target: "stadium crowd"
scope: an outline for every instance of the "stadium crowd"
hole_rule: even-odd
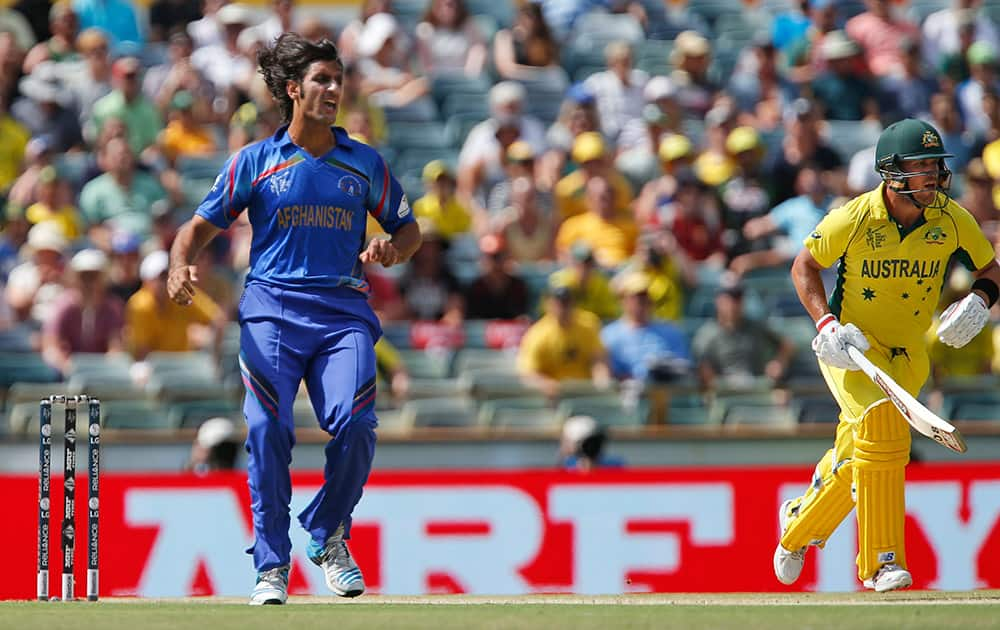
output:
[[[377,348],[387,407],[402,407],[412,424],[479,423],[529,425],[561,409],[564,417],[591,412],[607,422],[766,422],[836,420],[809,346],[814,330],[787,278],[791,260],[826,210],[881,183],[873,168],[875,139],[886,124],[905,117],[923,118],[940,130],[955,174],[952,193],[996,240],[1000,182],[1000,3],[971,0],[888,1],[554,0],[514,3],[480,0],[364,0],[356,17],[281,0],[264,7],[214,0],[157,0],[144,7],[126,0],[20,1],[0,10],[0,286],[0,355],[41,356],[39,370],[5,372],[5,382],[70,380],[94,369],[98,355],[125,359],[131,388],[151,386],[166,352],[212,355],[220,392],[232,392],[234,324],[249,247],[246,219],[224,234],[203,257],[195,308],[180,308],[167,299],[164,281],[173,234],[209,190],[227,154],[274,133],[281,119],[256,67],[255,52],[285,30],[336,41],[346,67],[338,125],[380,150],[409,197],[424,234],[424,246],[401,270],[368,269],[372,301],[387,334]],[[991,326],[961,351],[933,344],[937,405],[946,405],[951,386],[1000,372]],[[969,276],[950,274],[942,304],[969,288]],[[109,385],[90,372],[89,386]]]

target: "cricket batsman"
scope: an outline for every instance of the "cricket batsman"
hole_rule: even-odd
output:
[[[952,174],[945,165],[947,154],[937,129],[919,119],[905,119],[886,127],[877,142],[875,168],[883,181],[878,187],[830,211],[806,240],[792,267],[792,278],[801,301],[816,323],[818,333],[812,344],[825,380],[841,410],[833,448],[822,457],[803,496],[780,505],[781,536],[773,557],[775,576],[785,585],[799,579],[809,546],[821,547],[854,506],[858,525],[858,577],[866,587],[881,593],[911,586],[913,578],[907,568],[904,534],[904,482],[910,450],[910,429],[905,419],[848,355],[847,346],[853,345],[915,397],[930,373],[925,339],[952,256],[971,270],[976,278],[968,295],[946,308],[937,334],[942,342],[953,347],[963,347],[982,329],[999,294],[1000,273],[993,247],[970,214],[947,195]],[[837,262],[838,279],[828,302],[819,272]]]

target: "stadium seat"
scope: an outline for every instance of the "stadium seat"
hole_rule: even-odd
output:
[[[509,372],[513,375],[516,371],[516,354],[512,352],[482,348],[466,348],[459,351],[455,359],[454,368],[455,375],[460,377],[471,372],[486,371],[497,373]]]
[[[458,379],[452,378],[412,378],[409,383],[407,398],[411,400],[431,398],[461,397],[466,395],[466,385]],[[379,399],[390,397],[380,392]]]
[[[577,415],[585,415],[593,417],[600,425],[607,427],[638,427],[645,424],[645,413],[641,408],[632,410],[625,409],[620,396],[607,394],[603,395],[571,397],[562,399],[556,411],[561,423],[568,418]]]
[[[59,373],[45,362],[40,354],[29,352],[1,352],[0,357],[0,388],[5,388],[17,382],[36,382],[49,383],[58,381],[60,377]]]
[[[166,409],[156,401],[142,400],[113,400],[106,402],[102,402],[103,427],[115,429],[171,429],[176,427],[170,424],[170,419]]]
[[[460,379],[469,395],[477,400],[494,400],[502,398],[514,398],[538,395],[538,390],[525,384],[519,375],[510,371],[492,372],[485,369],[460,375]]]
[[[220,416],[242,423],[242,412],[240,406],[231,399],[207,399],[172,403],[168,405],[168,424],[173,427],[182,428],[193,428],[198,426],[207,419]]]
[[[452,428],[471,427],[476,425],[475,407],[470,400],[462,398],[435,398],[407,402],[400,410],[401,418],[401,425],[413,428]]]
[[[824,396],[796,396],[790,405],[793,414],[799,423],[805,424],[826,423],[835,423],[839,421],[840,408],[830,395]]]
[[[478,413],[478,423],[483,426],[495,426],[499,425],[512,426],[519,423],[510,416],[515,416],[519,413],[532,412],[545,412],[549,414],[553,423],[555,423],[555,411],[546,399],[540,393],[532,396],[514,397],[485,401],[480,405]],[[530,426],[531,422],[527,421],[523,424]]]
[[[377,411],[376,415],[378,420],[378,432],[383,433],[387,432],[392,433],[404,432],[410,429],[402,424],[402,415],[400,409],[386,409],[388,410]]]
[[[400,150],[417,149],[451,149],[451,144],[445,132],[443,123],[437,122],[399,122],[393,124],[389,129],[387,143],[395,148]]]
[[[412,378],[435,379],[441,379],[449,376],[452,362],[452,353],[443,351],[399,350],[400,357]]]
[[[793,427],[797,423],[797,419],[789,407],[778,405],[755,405],[733,404],[728,407],[722,422],[728,426],[751,425],[787,428]]]
[[[602,50],[607,44],[617,41],[623,41],[635,46],[640,44],[645,36],[642,26],[634,16],[628,13],[607,13],[596,11],[592,11],[582,15],[575,21],[570,38],[573,43],[578,46],[588,46]]]
[[[153,352],[146,356],[145,361],[150,368],[152,374],[162,374],[171,373],[216,380],[218,376],[216,360],[209,352]]]
[[[495,429],[516,429],[538,431],[547,431],[554,432],[559,430],[560,426],[559,418],[553,409],[523,409],[499,408],[492,414],[490,426]]]
[[[693,392],[688,393],[676,393],[671,396],[667,421],[667,425],[691,425],[696,426],[712,424],[709,407],[700,393]]]

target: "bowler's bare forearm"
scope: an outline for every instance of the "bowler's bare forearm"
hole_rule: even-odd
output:
[[[414,253],[418,250],[422,242],[422,237],[416,221],[403,226],[393,234],[390,241],[395,248],[399,253],[401,258],[399,262],[404,262],[410,259]]]
[[[173,268],[182,266],[193,265],[198,256],[207,244],[211,242],[222,230],[200,216],[196,215],[190,220],[180,227],[175,237],[170,254],[170,267]]]
[[[793,262],[791,273],[793,283],[799,298],[806,310],[814,321],[818,321],[826,314],[831,312],[827,302],[821,274],[822,268],[812,255],[807,249],[802,249]]]

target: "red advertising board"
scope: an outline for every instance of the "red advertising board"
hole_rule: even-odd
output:
[[[355,516],[351,549],[364,571],[370,592],[394,594],[465,592],[470,594],[780,591],[846,591],[860,588],[855,575],[856,532],[851,518],[832,537],[823,551],[809,551],[805,572],[795,587],[783,587],[773,577],[771,562],[778,529],[776,510],[782,499],[800,493],[812,471],[798,467],[611,470],[590,474],[555,471],[378,472],[373,474]],[[101,484],[101,595],[177,596],[186,595],[247,595],[255,578],[250,557],[243,552],[252,540],[247,487],[243,475],[105,474]],[[907,551],[915,588],[959,590],[1000,586],[1000,465],[923,465],[908,468]],[[37,479],[30,475],[0,476],[8,503],[16,509],[3,521],[13,579],[0,582],[0,598],[31,598],[35,595]],[[292,593],[325,593],[321,572],[304,558],[305,536],[294,517],[322,483],[321,473],[294,475]],[[53,482],[52,594],[58,594],[60,486]],[[78,492],[77,584],[84,584],[86,542],[82,534],[86,498]]]

